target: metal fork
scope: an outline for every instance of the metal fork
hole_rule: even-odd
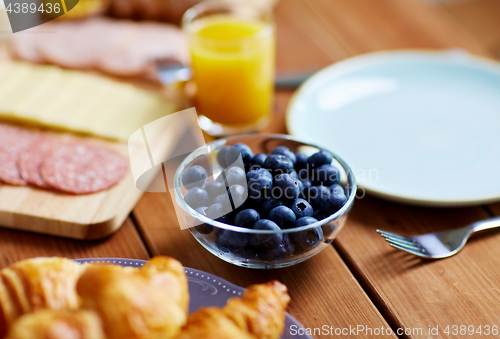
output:
[[[405,236],[381,230],[377,230],[390,244],[392,246],[399,249],[424,258],[433,259],[437,259],[449,257],[459,252],[464,246],[472,233],[483,230],[493,228],[500,227],[500,216],[476,222],[460,228],[414,236]]]

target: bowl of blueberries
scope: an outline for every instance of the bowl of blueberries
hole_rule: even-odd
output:
[[[303,142],[288,135],[272,134],[251,134],[231,137],[215,141],[195,150],[184,159],[177,170],[174,179],[174,187],[177,204],[186,212],[190,231],[199,243],[216,256],[235,265],[251,268],[266,269],[285,267],[299,263],[313,256],[332,243],[344,225],[355,198],[356,190],[355,178],[349,166],[337,155],[318,146]]]

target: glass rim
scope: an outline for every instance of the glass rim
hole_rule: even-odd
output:
[[[224,145],[230,140],[245,137],[251,137],[260,136],[293,141],[308,146],[314,147],[320,149],[326,148],[303,141],[289,135],[283,134],[260,133],[258,134],[247,134],[228,137],[216,140],[194,150],[181,162],[176,171],[174,178],[174,188],[176,200],[180,207],[191,216],[207,224],[221,229],[233,231],[240,233],[255,234],[265,234],[288,233],[300,232],[325,225],[332,221],[340,218],[346,215],[352,207],[356,196],[357,186],[355,177],[349,165],[341,158],[333,152],[326,149],[342,167],[342,170],[346,173],[349,186],[351,191],[347,201],[338,211],[326,218],[319,220],[315,223],[295,228],[283,229],[279,231],[265,230],[256,230],[223,223],[204,216],[188,205],[184,200],[180,191],[181,183],[181,174],[191,161],[190,156],[199,152]],[[196,226],[188,227],[191,232],[200,224]]]
[[[264,14],[269,17],[269,22],[266,22],[265,26],[257,32],[249,36],[231,40],[219,40],[203,37],[196,37],[196,39],[207,44],[223,46],[230,46],[239,45],[246,41],[256,40],[264,38],[275,32],[275,19],[271,7],[253,5],[246,3],[237,3],[226,0],[207,0],[197,4],[187,10],[182,17],[181,24],[182,30],[189,36],[191,35],[190,28],[194,25],[197,16],[211,9],[222,9],[243,8],[260,14]],[[217,15],[221,13],[215,13],[212,15]]]

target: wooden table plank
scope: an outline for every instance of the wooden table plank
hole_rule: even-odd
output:
[[[334,243],[336,247],[365,288],[380,307],[386,319],[408,329],[420,328],[424,330],[423,335],[427,335],[428,327],[439,326],[441,335],[436,337],[445,337],[443,332],[448,325],[493,325],[498,325],[498,311],[500,307],[500,274],[494,268],[499,266],[500,249],[498,245],[500,238],[500,232],[491,231],[487,234],[474,236],[458,255],[444,260],[426,261],[404,252],[392,248],[375,230],[380,229],[407,235],[418,234],[457,227],[490,216],[483,208],[451,209],[433,209],[405,206],[367,197],[356,202],[352,215],[345,228]]]
[[[188,230],[180,230],[169,194],[145,193],[134,211],[134,217],[141,230],[146,243],[152,255],[169,255],[181,261],[183,265],[215,274],[231,282],[244,287],[257,283],[262,283],[276,278],[288,286],[292,301],[289,307],[289,312],[307,327],[320,328],[325,325],[342,328],[356,327],[359,323],[373,328],[390,327],[385,321],[368,298],[336,252],[332,247],[328,247],[319,254],[306,262],[287,268],[276,270],[255,270],[238,267],[225,262],[209,253],[194,238]],[[355,337],[365,338],[371,337],[361,333]]]
[[[496,58],[500,59],[500,1],[496,0],[462,0],[458,1],[444,2],[439,8],[446,12],[463,27],[465,28],[489,50]]]
[[[483,45],[463,28],[454,24],[454,22],[445,16],[437,9],[419,0],[400,1],[396,0],[352,0],[348,1],[340,0],[318,0],[314,1],[303,1],[316,16],[316,21],[322,23],[323,27],[329,34],[324,34],[323,44],[333,49],[339,44],[349,51],[351,55],[386,49],[413,48],[445,48],[466,47],[471,53],[484,54],[489,54]],[[300,15],[299,9],[296,15]]]
[[[128,218],[123,225],[120,230],[110,237],[96,241],[87,241],[73,240],[44,235],[6,229],[0,229],[0,269],[19,260],[40,256],[61,256],[71,258],[114,257],[145,259],[149,258],[148,253],[135,227],[130,218]]]

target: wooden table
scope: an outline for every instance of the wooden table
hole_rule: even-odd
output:
[[[393,332],[399,331],[400,337],[417,338],[445,338],[452,337],[487,338],[500,337],[491,333],[493,325],[500,326],[500,245],[500,233],[493,231],[474,237],[459,255],[442,261],[426,262],[403,252],[391,249],[375,232],[376,228],[403,233],[420,233],[451,228],[494,215],[500,215],[500,204],[478,207],[454,209],[432,209],[406,206],[367,197],[356,201],[347,225],[334,243],[312,259],[290,268],[267,271],[259,271],[236,267],[211,255],[197,243],[187,230],[180,230],[168,194],[146,193],[123,226],[115,235],[100,241],[83,242],[0,229],[0,268],[22,259],[37,256],[65,256],[71,258],[94,257],[119,257],[143,259],[160,254],[175,257],[186,266],[207,271],[242,286],[278,279],[288,285],[292,299],[289,312],[308,328],[320,328],[324,325],[347,338],[397,337]],[[350,56],[383,49],[406,48],[463,48],[483,56],[494,56],[496,46],[500,46],[500,38],[494,42],[491,34],[488,41],[473,36],[487,24],[463,26],[468,12],[478,16],[475,6],[469,2],[465,8],[449,5],[443,8],[436,8],[417,0],[282,0],[276,10],[278,30],[278,46],[277,61],[278,71],[301,71],[321,68]],[[292,91],[276,92],[276,117],[266,131],[285,133],[284,115]],[[460,325],[473,326],[476,331],[482,325],[482,335],[460,335]],[[481,9],[493,19],[488,22],[498,28],[499,7],[495,4],[490,8],[497,11],[495,16],[488,10]],[[333,337],[316,331],[315,337]],[[473,0],[484,8],[486,0]],[[384,335],[374,336],[380,328],[384,328]],[[453,335],[453,325],[457,325],[458,335]],[[490,335],[486,335],[486,325],[490,325]],[[444,332],[449,325],[450,335]]]

